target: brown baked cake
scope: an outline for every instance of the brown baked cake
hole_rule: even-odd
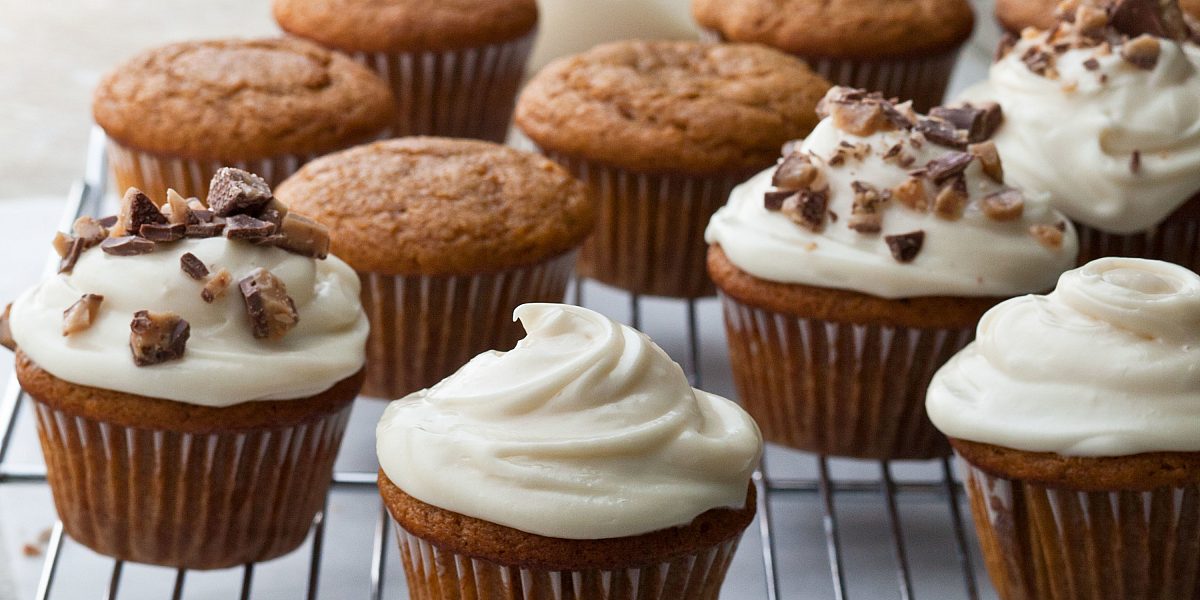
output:
[[[485,0],[449,2],[442,0],[272,0],[273,17],[286,32],[350,54],[388,81],[399,105],[391,134],[396,136],[423,135],[476,138],[503,143],[507,135],[515,98],[533,42],[539,14],[535,0]]]
[[[516,118],[518,126],[547,154],[588,184],[600,209],[596,235],[584,246],[579,273],[636,293],[691,298],[713,293],[704,271],[703,227],[734,186],[750,174],[773,163],[782,143],[805,136],[816,122],[813,110],[829,85],[800,62],[784,54],[754,44],[707,45],[691,42],[626,41],[602,45],[582,54],[555,61],[534,77],[519,99]]]
[[[960,48],[972,34],[974,17],[970,4],[963,0],[693,0],[693,13],[698,23],[716,40],[762,43],[796,55],[804,59],[820,74],[834,83],[882,92],[887,96],[913,100],[916,110],[925,111],[941,102]]]
[[[404,138],[358,147],[311,162],[276,190],[277,198],[330,227],[332,250],[353,266],[363,280],[363,301],[372,323],[365,394],[391,399],[433,384],[487,348],[510,348],[519,336],[519,327],[512,323],[512,311],[523,302],[561,301],[580,244],[591,231],[594,215],[584,187],[561,168],[540,156],[485,142],[436,138]]]
[[[110,139],[109,154],[118,190],[135,187],[145,190],[157,204],[165,202],[166,189],[173,188],[185,197],[205,197],[210,179],[220,166],[237,166],[259,174],[271,185],[280,182],[310,158],[378,137],[392,120],[396,108],[384,82],[346,56],[294,38],[274,39],[191,41],[146,50],[110,71],[99,84],[93,97],[93,115]]]

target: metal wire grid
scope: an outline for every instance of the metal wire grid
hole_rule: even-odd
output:
[[[933,496],[944,499],[950,517],[966,599],[978,600],[980,596],[959,501],[961,491],[948,458],[941,459],[941,480],[906,483],[894,482],[890,461],[879,461],[880,480],[836,480],[831,477],[828,458],[817,456],[818,476],[814,479],[768,477],[766,459],[752,478],[756,487],[762,560],[765,577],[764,596],[769,600],[782,599],[776,535],[772,530],[772,496],[795,494],[819,497],[823,512],[822,522],[833,598],[841,600],[848,598],[840,529],[835,500],[837,495],[882,495],[885,502],[895,565],[896,584],[901,600],[913,599],[913,575],[909,562],[897,498],[902,494]],[[99,216],[107,186],[107,166],[102,131],[92,130],[85,176],[71,191],[60,229],[66,231],[80,215]],[[46,482],[45,466],[13,463],[6,460],[25,398],[14,376],[0,401],[0,482]],[[381,503],[372,539],[370,600],[382,599],[387,573],[390,518]],[[36,600],[49,600],[58,572],[65,537],[61,521],[53,525],[35,596]],[[327,511],[323,510],[314,520],[305,599],[317,600],[322,567]],[[695,386],[700,384],[698,319],[695,301],[686,303],[689,375]],[[374,489],[376,474],[372,472],[336,471],[331,490]],[[115,600],[123,581],[125,561],[114,560],[104,599]],[[252,597],[255,564],[243,565],[239,599],[248,600]],[[176,574],[170,598],[182,599],[188,572],[181,568]],[[641,327],[640,297],[630,295],[631,325]],[[582,303],[582,287],[577,281],[573,292],[577,303]],[[52,273],[57,260],[46,267]]]

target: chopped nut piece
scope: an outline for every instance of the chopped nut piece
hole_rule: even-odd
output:
[[[1130,165],[1130,169],[1133,174],[1137,174],[1140,173],[1141,167],[1141,152],[1135,149],[1131,154]]]
[[[0,345],[14,352],[17,347],[16,343],[12,336],[10,324],[12,303],[8,303],[0,316]]]
[[[111,237],[102,242],[100,246],[101,250],[107,254],[118,256],[131,256],[149,253],[154,251],[155,247],[155,243],[149,240],[143,238],[132,236],[123,236],[121,237]]]
[[[58,273],[71,273],[85,248],[85,242],[81,239],[75,237],[71,242],[61,260],[58,269]]]
[[[925,213],[928,209],[928,200],[924,184],[921,179],[914,177],[910,177],[905,181],[892,189],[892,197],[896,198],[900,203],[914,210]]]
[[[187,200],[185,199],[173,189],[168,189],[167,194],[167,203],[163,207],[163,211],[167,216],[169,224],[187,225],[192,220],[191,209]]]
[[[75,237],[84,241],[85,250],[101,243],[108,235],[108,230],[96,220],[89,216],[82,216],[75,220],[72,229]]]
[[[211,182],[207,202],[208,207],[218,216],[226,217],[237,214],[257,215],[273,198],[270,188],[264,179],[256,175],[240,169],[225,167],[216,172]]]
[[[960,150],[967,147],[967,132],[959,129],[949,122],[936,119],[925,118],[919,120],[915,128],[927,139],[935,144]],[[914,146],[919,148],[920,144],[914,140]]]
[[[782,189],[793,190],[813,188],[820,175],[819,169],[813,164],[808,154],[796,152],[789,155],[780,163],[772,177],[772,185]]]
[[[242,214],[227,217],[223,235],[229,239],[248,240],[252,241],[273,235],[277,229],[275,224]]]
[[[254,338],[276,340],[281,339],[299,320],[294,302],[287,292],[285,283],[265,269],[258,268],[239,281],[239,287],[243,296],[252,327]]]
[[[994,142],[990,141],[973,144],[968,147],[968,152],[979,160],[983,171],[989,178],[998,183],[1003,183],[1004,179],[1003,169],[1001,160]]]
[[[911,262],[918,255],[922,248],[925,235],[923,229],[909,233],[885,236],[884,239],[892,255],[897,262],[906,263]]]
[[[222,268],[214,273],[210,274],[201,292],[201,298],[207,303],[212,303],[217,299],[223,297],[232,281],[232,274],[226,269]]]
[[[182,224],[145,224],[140,227],[138,232],[141,237],[154,242],[172,242],[177,241],[183,238],[185,234],[187,226]]]
[[[192,197],[187,200],[187,204],[189,208],[193,211],[208,210],[208,206],[198,198]]]
[[[280,230],[282,237],[276,244],[279,248],[304,256],[320,259],[324,259],[328,256],[330,245],[330,235],[327,227],[320,223],[304,216],[293,213],[287,213],[283,218]]]
[[[967,130],[967,143],[977,143],[990,139],[1003,123],[1003,114],[999,105],[993,102],[988,102],[977,105],[965,103],[941,107],[934,107],[930,112],[930,116],[945,120],[961,130]]]
[[[980,200],[980,209],[989,218],[999,221],[1009,221],[1019,219],[1023,215],[1024,203],[1024,196],[1019,190],[1012,188],[1007,188],[988,195]]]
[[[184,354],[186,343],[190,335],[190,324],[174,312],[155,312],[144,310],[135,312],[131,325],[130,346],[135,364],[140,367],[153,365],[182,358]]]
[[[1157,39],[1148,35],[1142,35],[1125,43],[1121,48],[1121,57],[1138,68],[1146,70],[1153,70],[1157,63],[1161,49]]]
[[[52,242],[53,247],[60,258],[65,257],[74,239],[70,236],[61,232],[56,232],[55,236]]]
[[[180,258],[180,263],[182,271],[193,280],[202,281],[209,275],[209,271],[205,264],[197,257],[189,252],[184,254]]]
[[[1178,2],[1159,0],[1116,0],[1110,9],[1109,19],[1113,27],[1121,33],[1131,37],[1145,34],[1161,38],[1171,39],[1182,42],[1188,39],[1191,33]]]
[[[1042,244],[1048,248],[1053,249],[1059,249],[1062,245],[1064,235],[1064,231],[1058,227],[1054,226],[1038,224],[1030,227],[1029,232]]]
[[[975,157],[971,154],[957,151],[947,153],[929,161],[925,167],[926,175],[936,184],[941,184],[950,178],[960,176]]]
[[[939,189],[934,201],[934,211],[937,216],[949,220],[956,220],[960,218],[966,205],[968,198],[965,180],[961,175],[950,180]]]
[[[795,190],[771,190],[764,193],[764,208],[769,211],[777,211],[781,210],[785,200],[797,193]]]
[[[819,232],[823,229],[826,217],[828,198],[826,192],[801,190],[787,198],[783,203],[781,210],[787,217],[797,224],[814,232]]]
[[[104,299],[103,295],[93,294],[84,294],[81,298],[64,311],[62,335],[67,336],[89,329],[93,323],[98,312],[101,303]]]
[[[130,187],[122,198],[118,221],[109,234],[115,237],[130,235],[137,235],[142,224],[167,224],[167,220],[149,198],[142,192],[136,188]]]
[[[860,233],[878,233],[882,226],[882,214],[879,207],[886,199],[875,187],[868,183],[860,181],[854,181],[851,185],[854,195],[850,217],[846,223],[849,228]]]

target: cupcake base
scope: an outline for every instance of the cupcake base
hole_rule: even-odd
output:
[[[1132,234],[1118,234],[1110,233],[1075,222],[1079,238],[1080,249],[1078,264],[1083,265],[1097,258],[1112,256],[1155,259],[1174,263],[1200,273],[1200,193],[1190,199],[1155,228],[1147,232]]]
[[[18,351],[16,376],[33,399],[50,488],[65,531],[75,540],[101,554],[128,561],[190,569],[216,569],[272,559],[292,551],[302,543],[323,503],[352,402],[362,382],[362,371],[319,394],[303,399],[244,403],[226,408],[205,407],[77,385],[54,377]]]

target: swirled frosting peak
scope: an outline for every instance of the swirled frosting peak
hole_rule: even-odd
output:
[[[584,308],[551,304],[525,304],[515,312],[529,334],[512,351],[482,353],[441,383],[391,403],[377,428],[377,449],[382,470],[393,483],[420,501],[534,534],[567,539],[599,539],[636,535],[687,524],[709,509],[744,505],[749,478],[762,450],[761,435],[751,418],[731,401],[690,387],[680,367],[644,334]]]
[[[1012,299],[993,308],[980,321],[976,341],[948,362],[936,375],[928,392],[927,407],[931,419],[943,432],[952,437],[1024,450],[1083,456],[1117,456],[1158,451],[1200,452],[1200,276],[1182,267],[1158,261],[1106,257],[1064,274],[1053,294]]]

